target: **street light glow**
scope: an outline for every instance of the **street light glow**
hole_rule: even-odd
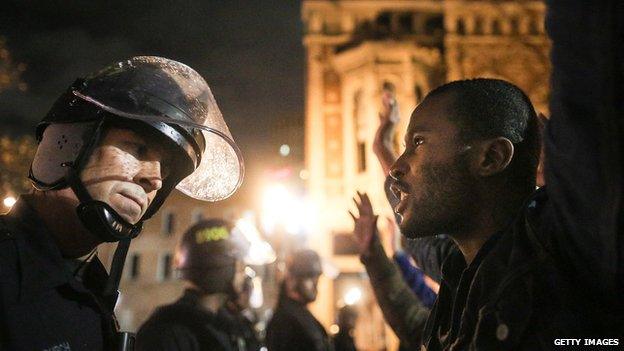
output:
[[[12,196],[7,196],[9,197],[4,198],[3,202],[4,206],[10,208],[15,204],[17,200]]]
[[[290,234],[295,235],[304,233],[310,226],[310,221],[314,219],[312,209],[307,201],[294,195],[283,184],[275,184],[266,188],[263,198],[263,210],[262,221],[263,229],[268,233],[273,233],[278,227]]]
[[[245,258],[245,263],[253,265],[262,265],[269,264],[275,261],[276,257],[276,254],[270,244],[261,238],[260,234],[254,224],[248,218],[241,218],[236,223],[235,227],[245,238],[249,244],[248,252]]]
[[[290,153],[290,146],[286,144],[284,144],[280,146],[279,152],[281,156],[285,157],[289,155]]]
[[[351,287],[345,294],[343,299],[344,299],[345,304],[350,306],[355,304],[359,302],[360,301],[362,296],[362,292],[360,288],[358,287]]]
[[[255,309],[262,307],[264,300],[262,286],[262,278],[258,276],[257,276],[252,279],[252,289],[250,297],[250,306],[253,308],[257,308]]]

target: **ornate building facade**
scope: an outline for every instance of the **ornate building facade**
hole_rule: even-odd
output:
[[[538,111],[547,112],[549,84],[549,43],[544,30],[545,5],[540,1],[418,0],[304,0],[302,6],[306,54],[305,165],[309,171],[308,190],[319,211],[317,231],[322,240],[314,240],[314,247],[337,264],[341,274],[335,281],[321,281],[320,299],[313,307],[313,311],[327,327],[332,324],[336,309],[342,302],[342,290],[346,280],[360,280],[364,301],[370,298],[362,266],[349,242],[353,223],[347,212],[357,190],[369,192],[376,211],[391,217],[391,211],[386,202],[382,185],[385,178],[372,151],[372,142],[377,125],[383,85],[389,83],[394,86],[402,117],[396,139],[401,140],[411,112],[430,90],[447,81],[475,77],[491,77],[505,79],[515,83],[529,95]],[[392,344],[389,330],[383,328],[356,334],[362,349],[381,349]],[[379,344],[368,340],[379,339],[386,340]],[[372,318],[380,318],[378,313],[372,312]]]

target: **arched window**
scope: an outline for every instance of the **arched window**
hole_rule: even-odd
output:
[[[444,24],[443,17],[438,15],[434,15],[436,16],[430,16],[426,19],[425,24],[425,33],[429,35],[434,35],[443,31],[444,29]]]
[[[512,34],[514,35],[519,33],[520,32],[519,27],[519,21],[517,17],[512,17],[510,20],[510,34]]]
[[[157,280],[161,282],[170,279],[172,275],[172,253],[166,252],[159,256],[158,266],[157,273]]]
[[[464,21],[462,18],[458,18],[456,24],[456,33],[462,35],[466,34],[466,30]]]
[[[399,20],[399,25],[401,32],[407,33],[411,33],[415,31],[413,27],[413,15],[410,13],[405,13],[400,15]]]
[[[138,253],[133,253],[130,259],[129,275],[130,279],[135,280],[139,278],[140,274],[140,267],[141,255]]]
[[[531,19],[529,22],[529,34],[530,34],[534,35],[539,34],[540,30],[539,29],[540,26],[538,22],[537,18],[531,18]]]
[[[363,93],[361,89],[354,92],[353,103],[353,120],[356,144],[356,168],[358,173],[362,173],[366,171],[367,167],[366,161],[367,157],[366,152],[366,133],[363,112]]]
[[[484,23],[484,22],[482,18],[481,17],[477,17],[475,18],[474,33],[472,34],[483,34],[484,28],[483,29]]]
[[[161,230],[162,234],[166,236],[170,236],[174,234],[175,228],[175,213],[172,211],[168,210],[163,212],[162,217],[162,223]]]
[[[501,35],[502,33],[500,20],[496,19],[492,21],[492,31],[491,31],[493,35]]]

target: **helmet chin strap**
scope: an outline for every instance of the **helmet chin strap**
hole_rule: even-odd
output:
[[[91,154],[101,135],[103,120],[94,130],[90,143],[84,146],[75,162],[62,165],[67,167],[66,181],[78,198],[79,204],[76,209],[79,218],[85,228],[105,242],[119,242],[115,251],[111,265],[109,276],[103,292],[103,296],[109,308],[113,311],[118,295],[118,289],[131,239],[139,235],[142,229],[143,218],[135,225],[127,222],[107,203],[93,199],[80,179],[80,170]]]
[[[142,219],[136,224],[130,224],[125,220],[108,204],[102,201],[94,200],[87,190],[80,178],[80,171],[88,160],[94,149],[100,139],[105,118],[95,127],[89,143],[84,146],[77,158],[73,163],[68,163],[63,165],[66,169],[66,182],[74,192],[80,202],[77,208],[77,214],[85,228],[106,242],[116,242],[127,238],[131,239],[137,236],[140,232],[142,228]]]

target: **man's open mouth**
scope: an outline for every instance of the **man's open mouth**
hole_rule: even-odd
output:
[[[390,189],[396,198],[399,199],[399,203],[395,206],[394,211],[395,213],[400,214],[404,211],[407,206],[407,199],[409,195],[408,187],[404,184],[397,181],[391,183]]]

